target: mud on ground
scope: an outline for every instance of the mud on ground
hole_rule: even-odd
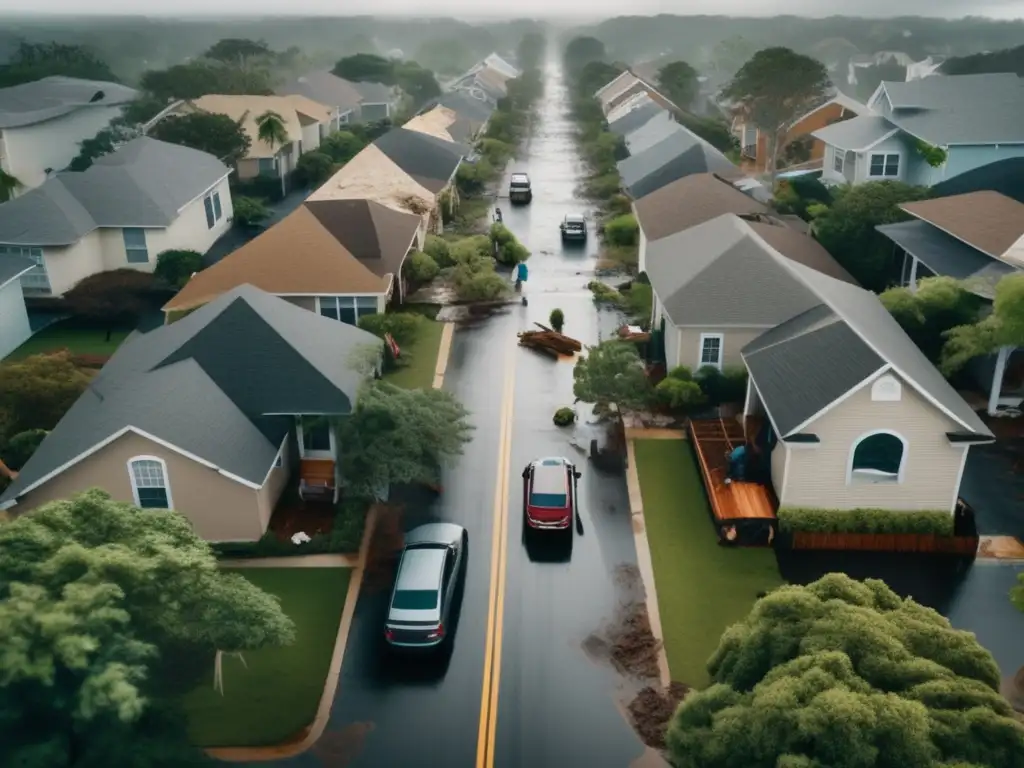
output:
[[[403,518],[404,508],[400,505],[384,504],[379,506],[376,522],[368,550],[364,582],[364,588],[374,592],[378,592],[390,589],[393,581],[397,559],[404,545]]]
[[[651,687],[646,687],[641,690],[628,706],[634,727],[644,744],[652,748],[665,749],[665,736],[668,725],[679,703],[691,689],[683,683],[673,682],[667,689],[661,690]]]

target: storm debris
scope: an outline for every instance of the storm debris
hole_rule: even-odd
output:
[[[534,323],[542,330],[538,331],[523,331],[518,334],[519,345],[539,351],[548,355],[555,359],[562,355],[570,356],[582,351],[582,343],[577,340],[567,336],[539,323]]]
[[[656,679],[659,675],[658,655],[662,645],[652,633],[645,603],[639,603],[630,606],[610,635],[611,645],[611,661],[622,673],[641,678]]]
[[[665,749],[665,736],[668,725],[678,705],[690,690],[688,686],[679,682],[672,682],[667,689],[659,690],[649,686],[642,689],[628,706],[634,727],[644,744],[652,748]]]

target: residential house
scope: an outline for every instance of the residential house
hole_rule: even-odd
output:
[[[462,116],[455,111],[445,106],[435,105],[432,109],[422,112],[403,124],[402,128],[406,130],[415,131],[450,142],[457,142],[461,144],[471,143],[477,136],[482,124]]]
[[[648,243],[660,240],[728,213],[744,216],[767,215],[771,212],[768,206],[755,200],[735,187],[729,180],[710,173],[697,173],[676,180],[633,202],[632,209],[639,227],[638,269],[641,273],[646,271],[646,253]]]
[[[0,247],[0,361],[16,349],[30,337],[31,331],[23,294],[19,278],[32,269],[35,265],[31,260],[17,255],[7,254],[5,248]]]
[[[92,138],[121,114],[122,107],[137,98],[139,92],[120,84],[58,76],[51,76],[40,80],[0,89],[0,170],[18,180],[20,186],[13,191],[18,195],[41,185],[56,172],[64,170],[79,153],[81,141]]]
[[[506,82],[511,79],[497,70],[488,66],[478,67],[472,69],[464,75],[447,86],[449,91],[463,93],[476,100],[495,106],[499,100],[507,95],[507,89]]]
[[[884,509],[896,511],[955,510],[970,446],[993,442],[992,433],[908,337],[873,293],[788,259],[775,257],[816,299],[815,303],[742,347],[741,355],[749,375],[744,417],[767,418],[770,428],[769,447],[772,484],[781,507],[829,509]]]
[[[992,301],[996,284],[1005,276],[1018,273],[1024,268],[1024,204],[994,191],[989,190],[902,204],[900,208],[914,218],[910,221],[877,226],[877,230],[893,242],[897,257],[902,261],[901,284],[916,292],[920,279],[938,275],[956,278],[989,305]],[[988,393],[988,412],[993,415],[1003,407],[1019,407],[1024,400],[1024,349],[1004,346],[998,353],[978,358],[971,362],[970,370],[976,380]]]
[[[671,368],[682,364],[694,370],[709,365],[720,369],[742,365],[740,350],[759,335],[816,304],[816,298],[785,267],[779,259],[801,262],[841,280],[854,281],[815,240],[767,217],[752,214],[749,221],[730,212],[646,244],[646,267],[654,294],[653,326],[664,330],[666,364]]]
[[[652,116],[665,109],[650,98],[645,92],[641,92],[624,101],[608,112],[605,116],[606,122],[610,125],[616,122],[626,115],[642,107],[647,107]],[[649,110],[652,105],[657,109]]]
[[[239,181],[245,181],[260,177],[280,178],[282,195],[288,190],[290,177],[302,153],[317,149],[322,139],[329,135],[332,124],[338,124],[338,108],[321,104],[301,95],[267,96],[233,95],[206,95],[197,99],[174,102],[145,125],[146,130],[170,116],[189,114],[197,111],[226,115],[240,124],[251,142],[247,155],[238,161],[236,167]],[[266,113],[276,113],[281,119],[288,140],[281,144],[270,144],[259,137],[258,119]]]
[[[807,158],[787,165],[804,168],[821,168],[825,152],[825,142],[814,136],[813,132],[826,126],[869,113],[868,107],[838,91],[833,96],[790,123],[781,141],[778,158],[784,160],[785,148],[802,141],[807,143]],[[759,130],[756,125],[746,122],[741,111],[733,118],[732,129],[740,144],[742,157],[749,163],[751,170],[762,173],[770,173],[770,162],[768,141],[769,135]]]
[[[945,197],[987,190],[994,191],[1024,204],[1024,156],[999,161],[978,167],[935,185],[930,189],[933,197]]]
[[[299,95],[316,103],[330,106],[333,111],[329,128],[329,132],[340,130],[341,126],[362,121],[361,107],[363,97],[356,84],[335,75],[326,69],[304,74],[276,88],[275,92],[280,96]]]
[[[517,68],[497,53],[490,53],[480,64],[481,68],[489,68],[494,70],[506,77],[506,79],[513,79],[519,77],[521,73]]]
[[[822,178],[823,182],[855,184],[875,180],[897,180],[916,185],[930,186],[995,161],[1024,156],[1024,84],[1015,74],[1008,73],[927,77],[909,82],[882,82],[867,104],[870,113],[816,130],[812,134],[826,144]],[[935,167],[925,159],[931,148],[942,149],[946,158]]]
[[[494,111],[494,107],[487,103],[471,97],[463,92],[448,92],[435,99],[430,100],[420,111],[420,115],[426,113],[439,106],[450,110],[456,114],[460,120],[466,121],[470,137],[474,138],[481,135],[485,130],[490,118]],[[459,141],[465,143],[468,139],[455,139]],[[409,127],[408,122],[402,127]]]
[[[613,133],[624,137],[642,127],[652,120],[665,112],[662,108],[652,101],[647,100],[629,109],[624,110],[616,110],[608,115],[608,130]]]
[[[148,510],[175,509],[187,516],[199,536],[210,542],[256,541],[266,532],[275,504],[290,483],[297,482],[301,495],[338,499],[336,421],[352,413],[360,387],[372,373],[367,350],[383,350],[380,339],[353,326],[332,321],[249,286],[241,286],[177,322],[129,338],[50,433],[0,499],[0,507],[17,515],[98,485],[116,499]]]
[[[630,70],[626,70],[595,93],[595,97],[600,103],[603,113],[607,115],[620,105],[640,94],[644,94],[653,101],[666,110],[673,112],[679,111],[679,107],[650,83],[642,79]]]
[[[373,122],[391,118],[396,114],[401,94],[400,90],[396,87],[374,82],[355,81],[351,84],[358,92],[360,96],[360,109],[359,113],[361,122]]]
[[[623,187],[633,199],[638,199],[654,192],[668,184],[694,174],[715,173],[732,182],[740,181],[744,176],[741,170],[712,145],[676,123],[655,126],[656,117],[645,126],[626,137],[627,145],[631,145],[631,157],[616,163]]]
[[[655,296],[655,313],[662,325],[668,367],[682,364],[690,368],[744,366],[749,374],[743,419],[767,422],[771,483],[781,506],[825,509],[954,510],[968,447],[994,439],[988,429],[910,340],[873,293],[861,289],[815,241],[766,217],[745,218],[729,213],[648,244],[647,270]]]
[[[354,325],[362,315],[384,312],[390,299],[403,300],[402,266],[409,252],[423,247],[422,217],[395,209],[374,201],[359,199],[329,199],[308,201],[285,218],[221,260],[193,276],[180,292],[163,307],[169,321],[242,285],[249,284],[310,311]]]
[[[34,190],[0,206],[0,250],[32,259],[36,266],[20,279],[26,295],[61,296],[82,279],[98,272],[124,268],[153,272],[160,252],[182,248],[204,253],[229,229],[233,211],[228,179],[231,170],[212,155],[183,146],[162,142],[150,137],[138,137],[111,154],[98,158],[86,172],[63,172]]]

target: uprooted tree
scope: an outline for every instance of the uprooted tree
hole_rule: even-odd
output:
[[[880,580],[856,581],[842,574],[831,574],[807,586],[782,586],[757,602],[746,620],[727,629],[708,665],[714,684],[685,698],[668,729],[667,742],[672,763],[679,768],[724,768],[741,765],[787,768],[937,768],[992,768],[1024,764],[1024,727],[998,692],[999,670],[990,653],[980,645],[972,633],[953,629],[948,621],[933,610],[897,595]]]
[[[188,742],[177,696],[211,674],[218,651],[238,652],[292,643],[295,628],[276,600],[240,575],[220,569],[213,554],[183,515],[166,509],[155,515],[113,500],[104,492],[94,488],[67,501],[51,502],[0,527],[0,626],[4,627],[4,661],[0,679],[0,736],[6,765],[41,766],[99,765],[177,767],[209,764]]]
[[[353,412],[338,424],[339,439],[346,448],[340,460],[341,474],[346,484],[346,493],[365,498],[373,498],[390,486],[416,483],[437,485],[442,464],[461,454],[474,428],[463,405],[450,393],[437,389],[403,389],[383,381],[368,384],[360,394]]]

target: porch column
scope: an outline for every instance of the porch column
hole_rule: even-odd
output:
[[[911,259],[911,268],[908,287],[911,293],[916,293],[918,288],[917,281],[917,275],[919,262],[917,258],[911,254],[909,254]]]
[[[1014,351],[1015,347],[1009,346],[1003,346],[998,351],[991,386],[988,407],[988,413],[990,416],[996,414],[998,403],[1000,397],[1005,370],[1006,365],[1010,355]]]

